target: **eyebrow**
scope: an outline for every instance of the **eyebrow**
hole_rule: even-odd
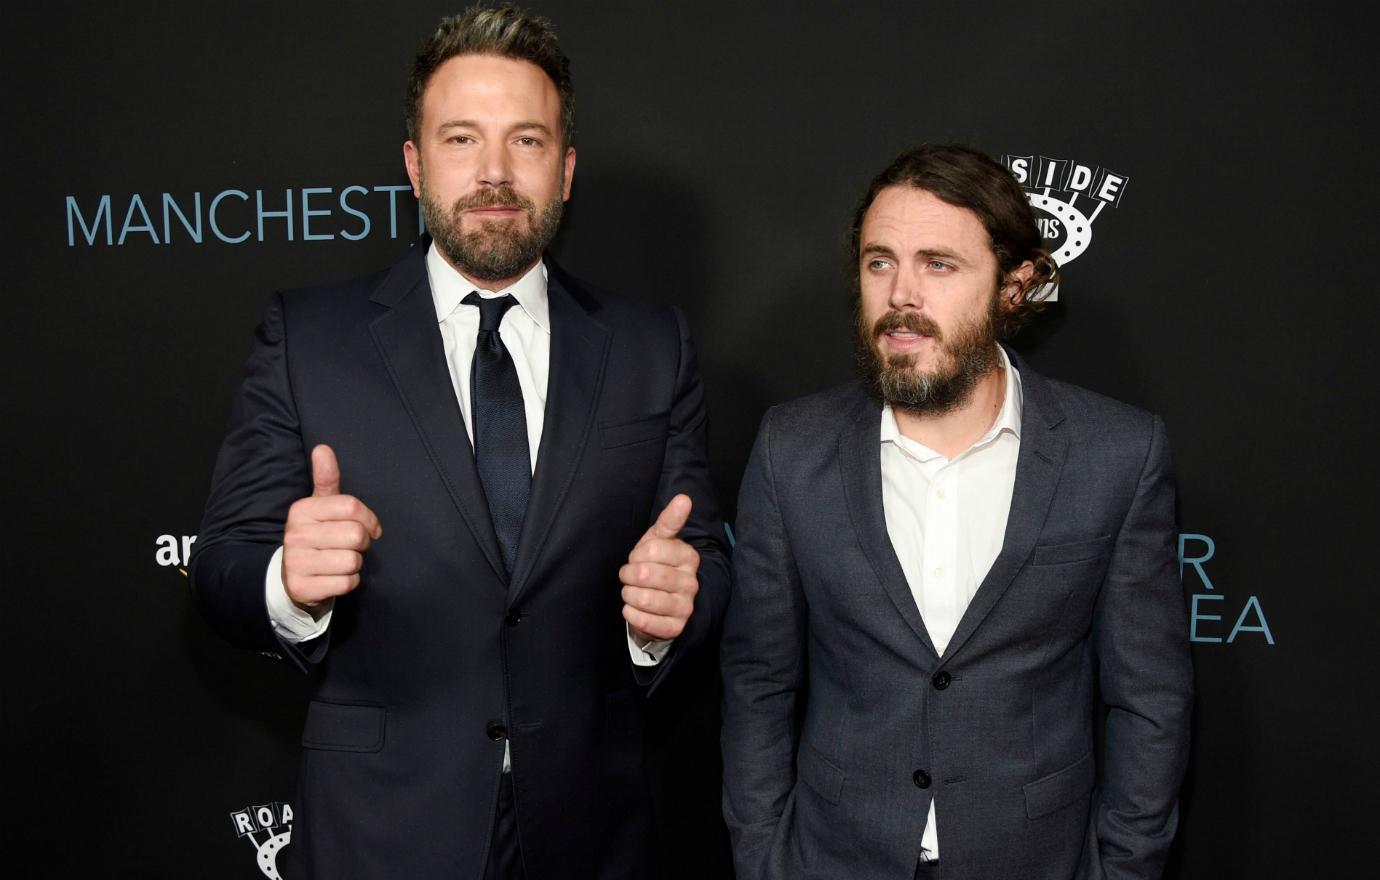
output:
[[[549,136],[553,134],[550,128],[540,121],[520,121],[507,127],[508,133],[520,131],[536,131]],[[475,120],[465,119],[447,121],[438,126],[438,133],[459,128],[479,128],[483,127]]]
[[[915,256],[925,261],[936,259],[950,262],[962,267],[967,267],[971,265],[970,261],[955,252],[939,248],[926,248],[915,251]],[[871,243],[861,248],[860,256],[875,256],[895,257],[895,251],[889,246],[878,243]]]

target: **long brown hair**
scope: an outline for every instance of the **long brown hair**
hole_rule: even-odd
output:
[[[871,182],[854,213],[849,240],[855,292],[859,284],[860,235],[864,216],[879,193],[890,186],[909,186],[927,191],[951,205],[973,211],[985,226],[998,264],[998,288],[1010,283],[1009,275],[1027,261],[1034,265],[1034,273],[1013,296],[1005,297],[996,317],[997,338],[1009,339],[1036,313],[1044,308],[1044,291],[1059,281],[1059,268],[1045,247],[1026,194],[1010,171],[981,152],[960,144],[926,144],[904,151]]]

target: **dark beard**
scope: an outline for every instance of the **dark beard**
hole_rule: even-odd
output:
[[[980,320],[955,327],[949,340],[933,320],[914,312],[888,311],[871,326],[867,325],[858,303],[855,342],[858,366],[864,383],[873,396],[897,410],[916,416],[936,416],[954,411],[969,402],[977,385],[999,362],[995,334],[997,299],[994,295],[991,307]],[[895,354],[884,358],[879,347],[879,339],[884,333],[898,329],[910,330],[932,337],[943,357],[936,371],[927,373],[915,369],[917,355]]]
[[[457,200],[448,210],[428,192],[423,177],[421,202],[424,223],[439,248],[462,273],[476,281],[497,282],[513,278],[523,273],[537,260],[555,235],[562,215],[563,202],[558,195],[538,212],[534,202],[506,187],[487,187]],[[525,211],[527,222],[524,230],[511,220],[481,221],[480,228],[469,232],[461,232],[463,211],[473,208],[496,206],[520,208]]]

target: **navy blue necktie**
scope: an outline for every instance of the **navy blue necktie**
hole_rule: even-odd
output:
[[[514,364],[500,337],[499,329],[504,313],[517,302],[511,295],[485,299],[475,292],[466,296],[463,302],[480,308],[480,323],[471,372],[471,400],[476,464],[506,568],[510,577],[513,572],[530,490],[531,470],[528,438],[522,394]]]

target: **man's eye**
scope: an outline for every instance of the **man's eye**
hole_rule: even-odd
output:
[[[517,144],[525,146],[539,146],[540,142],[537,138],[528,136],[517,138]]]
[[[884,270],[890,266],[889,261],[880,258],[869,261],[867,265],[869,270],[876,271]]]
[[[473,142],[473,138],[467,135],[453,135],[447,139],[449,143],[466,144]]]
[[[938,271],[949,271],[952,267],[948,264],[939,260],[931,260],[928,262],[928,266],[931,270]]]

